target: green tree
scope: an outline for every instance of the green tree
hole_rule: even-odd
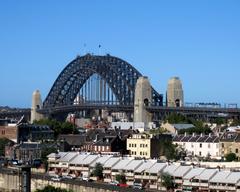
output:
[[[188,118],[187,120],[186,116],[183,115],[178,113],[174,113],[170,114],[167,118],[167,121],[171,124],[186,123],[188,123]]]
[[[161,127],[156,129],[151,129],[150,128],[149,133],[155,135],[159,134],[163,134],[163,133],[167,132],[167,130]]]
[[[174,189],[174,183],[171,177],[168,173],[163,173],[161,176],[162,185],[168,190],[173,189]]]
[[[236,126],[240,125],[240,120],[238,119],[233,119],[232,124],[231,122],[231,126]]]
[[[79,132],[77,130],[72,123],[68,122],[61,122],[54,119],[42,119],[38,121],[34,121],[34,124],[43,125],[48,125],[54,132],[55,138],[60,134],[75,134]]]
[[[98,178],[101,179],[103,178],[103,167],[101,163],[96,163],[95,167],[93,171],[93,175]]]
[[[118,181],[120,183],[125,184],[126,182],[126,176],[123,174],[119,175],[116,175],[116,181]]]
[[[72,192],[74,191],[70,190],[58,188],[48,185],[49,186],[44,187],[46,188],[40,189],[38,189],[34,192]]]
[[[237,157],[235,153],[228,153],[225,157],[226,161],[229,162],[236,161],[237,159]]]

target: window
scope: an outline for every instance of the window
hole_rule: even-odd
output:
[[[146,144],[145,147],[148,147],[148,144]]]
[[[235,151],[235,153],[238,153],[238,148],[236,148]]]
[[[202,148],[202,143],[200,143],[200,148]]]
[[[129,144],[129,147],[131,147],[131,144]]]
[[[195,145],[191,144],[191,147],[194,148],[194,146]]]
[[[142,152],[140,152],[140,155],[142,155]]]
[[[212,147],[211,146],[210,142],[208,145],[208,148]]]
[[[136,143],[135,146],[136,147],[137,147]]]
[[[199,152],[199,156],[201,156],[201,154],[203,153]]]
[[[224,143],[222,143],[222,147],[224,148]]]

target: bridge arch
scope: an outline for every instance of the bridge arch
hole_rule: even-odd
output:
[[[112,91],[115,95],[120,105],[133,105],[134,101],[134,95],[135,85],[137,80],[142,74],[138,71],[131,65],[125,61],[119,58],[108,55],[104,56],[96,56],[88,54],[81,57],[79,56],[68,64],[59,75],[55,81],[43,104],[43,108],[48,108],[60,106],[65,105],[72,105],[79,91],[90,77],[95,74],[97,74],[106,81],[108,85]],[[156,105],[162,105],[162,96],[153,89],[152,88],[153,99],[152,103]]]

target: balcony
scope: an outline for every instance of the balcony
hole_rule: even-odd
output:
[[[157,189],[157,184],[151,184],[149,185],[150,189]]]
[[[104,182],[108,183],[112,181],[111,180],[110,178],[106,178],[105,177]]]
[[[144,176],[140,175],[134,175],[134,178],[137,179],[143,179]]]
[[[209,189],[224,190],[225,191],[230,190],[234,190],[235,191],[236,190],[235,186],[231,186],[221,185],[209,185]]]
[[[192,186],[192,182],[191,182],[188,180],[184,180],[183,183],[184,186]]]
[[[127,172],[126,174],[125,172],[125,176],[128,177],[134,177],[134,173]]]
[[[175,183],[180,184],[182,184],[183,183],[182,179],[175,179]]]
[[[151,180],[156,180],[157,181],[158,180],[158,176],[149,176],[147,177]]]
[[[121,173],[118,172],[112,172],[111,175],[113,176],[115,176]]]
[[[82,169],[82,167],[70,166],[69,169],[72,170],[81,171]]]
[[[103,170],[103,174],[111,174],[111,170]]]
[[[57,164],[49,164],[49,168],[68,168],[68,166],[65,166],[65,167],[61,165]]]

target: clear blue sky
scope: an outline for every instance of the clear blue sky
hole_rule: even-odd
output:
[[[32,91],[39,89],[44,100],[53,83],[63,68],[78,55],[84,55],[84,44],[87,44],[86,50],[92,53],[98,54],[98,45],[102,44],[101,54],[109,53],[127,61],[135,67],[143,74],[149,77],[154,88],[165,95],[168,79],[173,76],[179,76],[183,83],[186,102],[203,102],[240,103],[239,73],[240,69],[240,0],[164,0],[140,0],[87,0],[83,1],[77,0],[66,1],[60,0],[42,1],[24,0],[1,0],[0,5],[0,106],[23,107],[30,107]]]

